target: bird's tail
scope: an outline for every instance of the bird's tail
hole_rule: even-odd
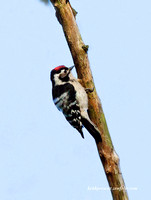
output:
[[[86,118],[82,117],[82,122],[84,126],[93,137],[95,139],[96,143],[103,141],[102,140],[99,130],[98,130],[91,120]]]
[[[80,133],[83,139],[84,139],[84,135],[82,129],[82,128],[79,130],[78,130]]]

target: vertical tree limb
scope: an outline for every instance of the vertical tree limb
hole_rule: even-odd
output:
[[[62,26],[66,39],[72,55],[75,66],[77,71],[78,77],[82,81],[82,85],[86,88],[94,88],[93,92],[88,94],[89,102],[89,114],[90,118],[98,128],[101,134],[102,141],[96,143],[98,150],[105,172],[106,176],[112,192],[113,199],[118,200],[128,200],[128,196],[125,187],[124,181],[120,170],[119,163],[119,159],[114,149],[108,129],[105,117],[103,111],[102,106],[96,91],[91,71],[87,53],[88,45],[85,45],[82,39],[77,25],[75,20],[76,12],[71,6],[69,0],[51,0],[52,3],[56,11],[56,16],[58,20]]]

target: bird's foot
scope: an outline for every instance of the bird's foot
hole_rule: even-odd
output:
[[[92,93],[94,91],[94,87],[92,88],[85,88],[86,93]]]

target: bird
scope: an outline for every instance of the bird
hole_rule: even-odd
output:
[[[81,134],[82,138],[84,138],[84,136],[82,128],[85,127],[89,133],[93,136],[96,141],[101,141],[101,136],[99,131],[92,121],[90,119],[88,113],[88,98],[87,93],[90,89],[85,89],[79,82],[72,74],[71,72],[74,67],[75,66],[69,67],[69,68],[64,65],[60,65],[51,70],[50,77],[50,79],[52,83],[52,95],[53,101],[55,105],[58,109],[60,111],[63,113],[66,119],[70,124],[72,127],[76,128],[79,133]]]

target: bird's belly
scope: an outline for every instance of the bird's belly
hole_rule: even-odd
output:
[[[78,81],[78,83],[77,85],[77,81],[75,85],[73,82],[74,87],[77,92],[76,94],[76,98],[80,107],[80,110],[87,110],[88,108],[88,100],[87,93],[86,93],[84,88]]]

